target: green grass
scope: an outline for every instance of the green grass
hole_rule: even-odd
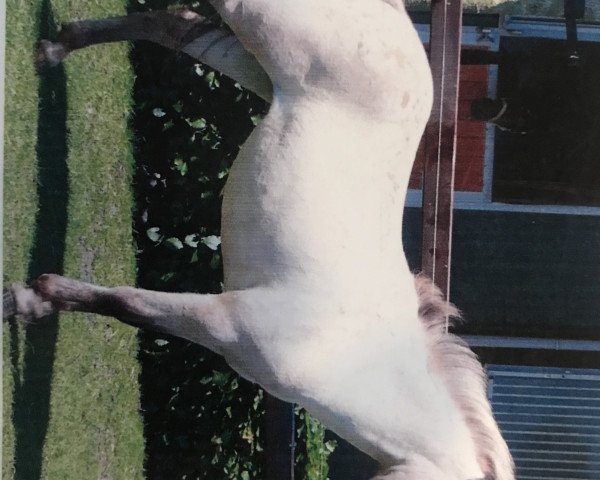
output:
[[[64,271],[65,275],[105,284],[134,284],[135,262],[131,234],[132,195],[131,190],[132,158],[128,127],[132,74],[125,45],[102,46],[75,53],[64,66],[39,79],[34,73],[32,52],[40,34],[51,30],[51,15],[59,23],[72,19],[113,15],[124,11],[124,2],[112,0],[95,1],[53,1],[48,9],[42,1],[8,0],[7,5],[4,220],[4,282],[23,281],[44,271]],[[4,399],[3,478],[28,479],[129,479],[143,478],[143,441],[141,420],[138,412],[139,397],[136,330],[109,319],[85,314],[62,315],[28,327],[4,329]]]

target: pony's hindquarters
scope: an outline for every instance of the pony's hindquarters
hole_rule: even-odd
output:
[[[423,47],[409,17],[402,6],[395,6],[383,0],[280,0],[276,2],[265,0],[212,0],[220,14],[233,30],[246,49],[256,57],[273,83],[276,92],[284,96],[316,96],[345,102],[348,106],[361,107],[363,115],[372,116],[372,121],[393,121],[405,117],[405,113],[418,111],[418,123],[423,127],[430,112],[432,97],[432,81],[427,59]]]

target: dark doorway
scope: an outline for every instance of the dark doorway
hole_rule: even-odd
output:
[[[564,41],[539,38],[503,37],[500,45],[502,61],[499,70],[497,97],[518,105],[527,118],[522,132],[497,130],[495,146],[494,165],[493,201],[524,204],[581,205],[600,206],[600,100],[600,43],[580,42],[577,47],[581,57],[575,61],[569,58],[569,49]]]

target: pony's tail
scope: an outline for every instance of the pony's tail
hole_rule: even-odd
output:
[[[418,274],[414,280],[419,299],[419,317],[427,333],[429,351],[432,366],[443,379],[454,401],[462,413],[470,431],[476,448],[478,460],[487,478],[498,480],[514,480],[514,465],[506,443],[501,435],[492,413],[487,396],[487,377],[483,368],[477,358],[464,341],[454,334],[448,333],[446,327],[449,320],[459,319],[460,315],[456,307],[445,300],[440,290],[424,274]]]

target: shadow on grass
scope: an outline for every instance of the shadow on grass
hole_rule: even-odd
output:
[[[39,113],[37,135],[38,193],[39,209],[36,216],[34,243],[31,254],[28,275],[31,280],[45,272],[62,273],[66,231],[68,192],[66,109],[67,101],[65,72],[61,65],[40,76],[39,91]],[[36,480],[41,477],[43,448],[48,427],[51,385],[56,341],[58,328],[58,319],[55,315],[25,327],[25,335],[22,376],[16,375],[15,382],[13,417],[15,432],[14,480]],[[47,0],[41,4],[39,23],[39,39],[50,38],[55,35],[56,29],[51,9]],[[11,328],[11,359],[15,368],[19,359],[17,327],[13,324]]]

